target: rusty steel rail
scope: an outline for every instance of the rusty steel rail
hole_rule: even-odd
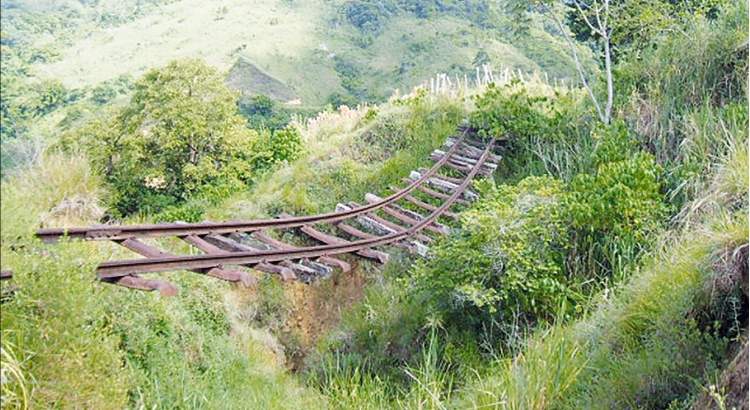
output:
[[[96,226],[84,228],[42,229],[36,233],[44,242],[54,243],[63,237],[88,240],[109,240],[142,255],[143,259],[101,262],[97,268],[97,276],[102,281],[136,289],[157,290],[164,296],[177,295],[177,287],[161,280],[141,278],[138,274],[178,270],[186,270],[249,286],[258,282],[248,271],[225,266],[242,266],[280,275],[283,281],[300,277],[303,281],[317,276],[328,277],[335,267],[347,273],[351,268],[350,264],[333,256],[350,253],[385,263],[390,255],[374,248],[390,244],[424,255],[433,239],[421,232],[447,234],[450,229],[436,220],[441,217],[458,219],[458,215],[448,209],[455,204],[467,205],[478,197],[468,189],[476,175],[486,175],[496,168],[501,157],[492,152],[498,139],[494,138],[488,143],[467,140],[467,135],[474,132],[469,128],[459,128],[462,134],[449,137],[442,150],[436,149],[430,157],[435,163],[432,168],[412,172],[404,189],[390,187],[396,193],[384,199],[372,194],[365,195],[366,205],[354,203],[337,205],[335,212],[299,217],[283,214],[277,219],[250,221],[186,223],[122,226]],[[166,252],[140,241],[139,238],[177,237],[205,254],[184,256]],[[304,247],[293,246],[267,235],[266,231],[293,228],[323,244]],[[354,240],[347,240],[312,228],[322,224],[329,224]],[[429,212],[427,216],[397,205],[401,199]],[[442,168],[459,171],[465,178],[457,178],[437,173]],[[436,205],[418,200],[413,196],[418,190]],[[376,212],[382,212],[392,220],[378,216]],[[429,183],[438,190],[426,188]]]
[[[54,243],[64,236],[73,239],[98,240],[124,240],[136,237],[153,237],[221,234],[292,228],[313,224],[338,222],[379,209],[407,196],[435,174],[441,167],[449,162],[451,155],[457,151],[465,139],[468,129],[462,131],[458,140],[434,166],[422,174],[420,178],[411,182],[409,186],[379,202],[370,204],[347,211],[279,219],[266,220],[222,222],[182,223],[147,225],[113,226],[99,226],[76,228],[45,228],[37,231],[35,235],[47,243]]]
[[[355,252],[363,249],[386,245],[412,236],[434,221],[457,200],[480,170],[480,166],[475,166],[457,190],[435,211],[423,220],[409,229],[375,238],[339,244],[315,246],[291,250],[286,249],[258,252],[234,252],[222,255],[167,256],[134,260],[103,262],[98,267],[98,276],[103,279],[109,279],[126,276],[136,273],[143,273],[189,269],[205,269],[219,266],[232,265],[250,265],[254,264],[278,262],[291,259],[298,259],[318,257]],[[495,141],[493,138],[478,162],[479,165],[484,162]]]

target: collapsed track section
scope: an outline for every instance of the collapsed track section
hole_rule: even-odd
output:
[[[158,290],[164,297],[177,294],[176,286],[164,281],[144,278],[139,274],[178,270],[187,270],[252,287],[256,282],[255,277],[242,267],[279,275],[284,280],[301,279],[307,281],[317,276],[328,277],[335,267],[348,272],[351,265],[335,256],[350,253],[385,264],[389,254],[377,249],[387,245],[401,247],[424,255],[433,238],[427,233],[447,235],[449,228],[439,222],[439,218],[459,218],[450,208],[457,205],[467,205],[478,197],[469,188],[473,179],[481,175],[490,176],[497,167],[501,157],[493,152],[497,139],[486,142],[471,140],[474,133],[470,128],[460,127],[458,135],[449,137],[443,146],[431,155],[434,165],[429,169],[422,168],[411,172],[404,188],[390,187],[394,194],[386,198],[367,193],[364,206],[357,203],[339,204],[334,212],[316,215],[296,217],[284,214],[273,220],[161,224],[153,225],[110,225],[65,229],[51,228],[38,230],[37,234],[44,242],[53,243],[64,237],[87,240],[109,240],[146,257],[139,259],[101,262],[97,269],[98,278],[106,282],[143,290]],[[177,255],[166,252],[146,243],[145,238],[176,237],[202,252],[197,255]],[[281,241],[271,232],[294,228],[319,244],[311,246],[295,246]],[[420,199],[417,194],[432,199],[432,204]],[[448,176],[441,172],[449,169],[455,176]]]

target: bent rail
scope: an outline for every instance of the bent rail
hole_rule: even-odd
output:
[[[367,194],[368,205],[339,205],[336,212],[300,217],[283,216],[279,219],[250,221],[187,223],[121,226],[96,226],[84,228],[40,229],[37,234],[44,242],[53,243],[64,237],[88,240],[110,240],[147,257],[141,259],[101,262],[97,269],[97,277],[106,282],[143,290],[158,290],[165,296],[177,294],[176,288],[167,282],[142,278],[138,274],[178,270],[187,270],[250,286],[257,282],[247,271],[226,268],[226,266],[249,267],[265,272],[279,274],[284,281],[302,276],[329,275],[335,266],[347,272],[350,268],[348,263],[334,257],[338,255],[351,253],[385,263],[389,255],[373,248],[392,245],[423,253],[432,239],[421,231],[447,233],[447,229],[437,222],[439,217],[458,217],[448,209],[457,204],[466,204],[477,196],[467,189],[477,175],[488,175],[497,167],[498,155],[492,153],[496,138],[486,144],[467,140],[471,130],[466,127],[459,136],[449,138],[444,147],[447,151],[435,150],[431,157],[436,162],[432,168],[412,172],[409,185],[402,189],[394,188],[396,193],[383,199]],[[173,255],[141,242],[139,238],[162,237],[177,237],[203,251],[202,255]],[[287,244],[267,235],[265,231],[298,228],[301,232],[324,244],[302,247]],[[348,240],[316,230],[312,226],[330,224],[356,240]],[[407,210],[394,203],[402,199],[430,212],[426,217],[417,212]],[[428,196],[443,200],[441,205],[431,205],[412,197],[417,192],[426,192]],[[463,173],[463,178],[455,178],[437,173],[442,167]],[[389,220],[377,215],[375,211],[382,211],[393,218]],[[431,190],[425,186],[430,185],[439,191]]]
[[[62,237],[91,240],[122,240],[137,237],[200,235],[218,234],[255,231],[260,230],[292,228],[310,224],[330,223],[340,221],[375,210],[382,208],[406,196],[431,177],[444,165],[448,163],[451,154],[458,150],[468,131],[464,131],[455,145],[427,172],[403,190],[377,203],[371,204],[347,211],[281,219],[214,223],[193,223],[161,225],[101,226],[77,228],[49,228],[37,230],[36,235],[47,243],[55,243]]]

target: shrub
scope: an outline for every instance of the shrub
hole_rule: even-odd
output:
[[[505,358],[471,385],[465,387],[456,408],[474,408],[498,406],[502,408],[683,408],[678,405],[692,402],[692,396],[702,384],[711,382],[724,362],[728,344],[733,339],[742,341],[740,334],[747,326],[747,297],[743,294],[741,272],[747,272],[747,258],[738,251],[747,247],[748,228],[746,203],[745,208],[734,212],[702,214],[694,222],[700,226],[680,233],[677,237],[665,238],[665,248],[652,254],[621,286],[609,289],[593,301],[598,302],[588,316],[576,322],[541,332],[530,339],[523,351],[513,358]],[[704,202],[721,201],[706,198]]]
[[[546,174],[568,180],[586,168],[586,159],[590,152],[592,144],[586,120],[589,113],[578,108],[581,95],[574,92],[562,93],[546,88],[531,91],[515,79],[510,83],[500,87],[490,84],[485,93],[475,98],[476,110],[470,115],[470,122],[483,130],[486,135],[506,138],[504,158],[500,165],[498,176],[511,180],[519,180],[525,176]]]
[[[178,60],[165,67],[151,70],[137,81],[129,105],[112,117],[105,119],[97,119],[63,137],[63,147],[83,146],[97,168],[101,169],[112,189],[114,213],[126,215],[136,212],[158,212],[182,202],[205,186],[221,180],[233,179],[247,184],[253,176],[253,156],[259,136],[253,131],[245,127],[243,118],[237,114],[237,96],[229,90],[220,73],[197,60]],[[289,155],[289,148],[281,155]]]
[[[471,116],[472,123],[479,124],[487,130],[487,134],[494,136],[507,136],[512,144],[528,138],[532,134],[538,132],[549,132],[546,130],[548,123],[547,118],[541,113],[539,108],[540,104],[548,101],[547,97],[530,95],[525,89],[515,90],[515,86],[519,84],[518,80],[498,88],[493,82],[489,85],[487,91],[476,99],[477,110]]]
[[[566,192],[563,182],[547,177],[528,177],[514,186],[506,185],[497,188],[485,186],[484,196],[474,208],[462,214],[462,229],[448,240],[432,248],[428,260],[417,264],[411,279],[419,290],[426,293],[433,304],[441,310],[450,312],[467,324],[479,325],[493,316],[499,315],[501,323],[504,319],[518,318],[525,323],[551,318],[555,313],[561,301],[572,296],[563,274],[563,270],[567,241]]]
[[[657,165],[653,156],[645,152],[636,150],[636,143],[623,124],[615,124],[596,133],[598,141],[592,154],[592,172],[580,174],[571,181],[568,208],[571,213],[574,249],[568,260],[570,271],[589,277],[607,277],[622,270],[623,266],[634,263],[641,250],[648,248],[652,240],[649,236],[661,226],[666,210],[661,181],[662,169]]]
[[[185,222],[192,223],[199,222],[203,219],[203,215],[205,211],[203,208],[195,204],[186,204],[181,206],[172,206],[165,209],[154,217],[155,222]]]
[[[270,151],[272,154],[272,159],[273,163],[285,161],[290,162],[295,160],[301,155],[303,148],[302,136],[298,129],[292,125],[280,130],[273,132],[270,139]]]

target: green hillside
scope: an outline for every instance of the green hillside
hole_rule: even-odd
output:
[[[275,0],[203,2],[191,0],[2,1],[0,264],[14,276],[0,283],[0,408],[421,409],[730,409],[747,407],[749,162],[748,155],[748,8],[745,1],[593,1],[576,8],[564,3],[469,0]],[[484,136],[503,136],[502,160],[493,175],[472,183],[479,200],[461,209],[449,235],[432,243],[425,258],[392,247],[385,265],[346,255],[354,270],[307,284],[248,270],[259,282],[249,289],[184,270],[148,275],[175,284],[180,294],[171,298],[96,281],[97,263],[132,258],[133,253],[113,243],[69,241],[45,245],[34,234],[38,228],[268,218],[284,213],[311,216],[372,193],[384,196],[412,170],[431,165],[430,154],[460,125],[468,124]],[[195,251],[174,238],[148,238],[149,243],[176,254]],[[435,75],[446,74],[453,84],[435,87]],[[294,244],[304,240],[288,231],[282,238]]]
[[[42,57],[34,59],[31,69],[41,78],[59,78],[68,89],[92,86],[128,74],[136,77],[152,67],[160,66],[179,57],[197,57],[226,72],[241,58],[285,83],[297,97],[311,104],[321,104],[331,92],[341,91],[340,64],[350,66],[363,77],[363,89],[379,99],[387,98],[395,88],[408,89],[439,72],[473,75],[477,53],[483,51],[492,57],[486,62],[527,71],[544,70],[556,77],[570,78],[574,76],[565,53],[558,49],[563,44],[538,29],[532,33],[544,45],[538,50],[514,38],[502,23],[507,19],[500,9],[489,10],[484,19],[497,19],[482,27],[451,10],[436,11],[427,19],[403,9],[383,12],[377,30],[354,26],[345,13],[350,2],[296,1],[263,0],[259,2],[227,1],[216,3],[183,0],[152,3],[131,0],[123,2],[98,2],[91,4],[61,1],[39,4],[43,11],[30,7],[34,2],[9,2],[5,5],[6,37],[22,36]],[[560,55],[557,59],[543,61],[528,59],[527,54]]]

